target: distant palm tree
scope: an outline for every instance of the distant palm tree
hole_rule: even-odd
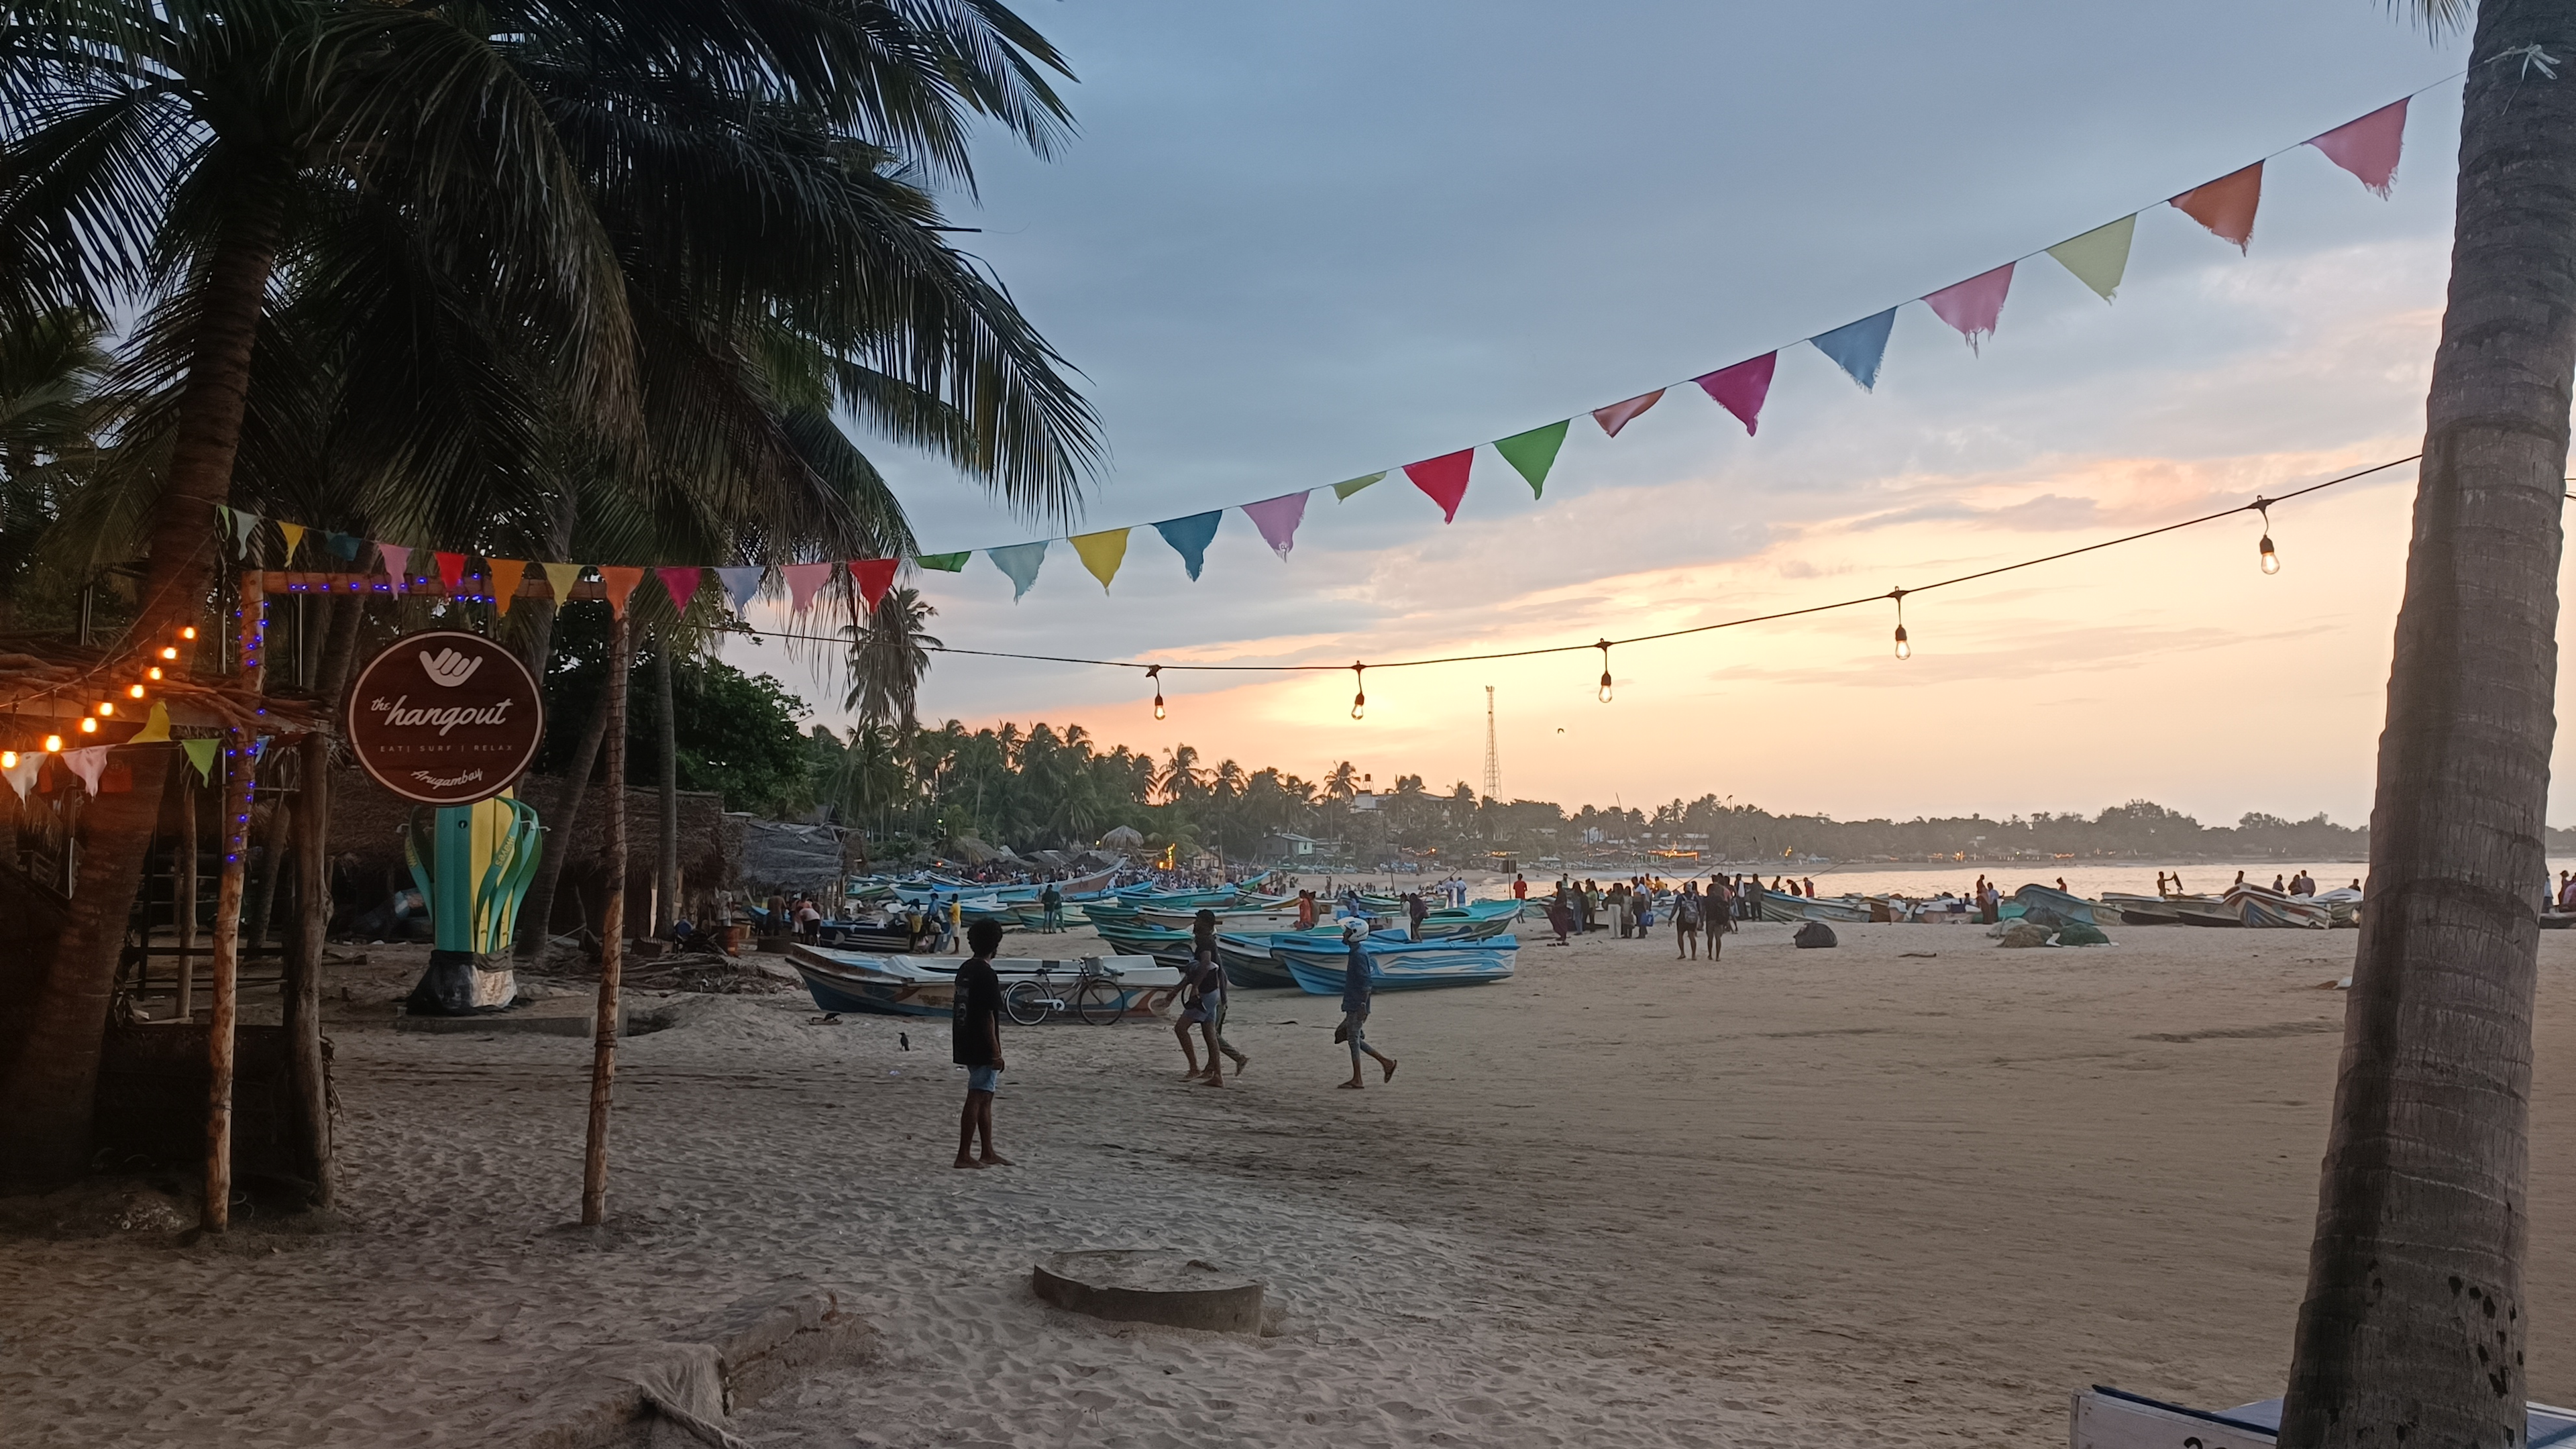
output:
[[[1325,796],[1331,800],[1347,802],[1356,796],[1359,773],[1350,761],[1341,761],[1326,775],[1323,785]]]
[[[909,737],[917,728],[917,691],[930,666],[930,651],[943,643],[927,633],[925,624],[937,611],[912,587],[890,588],[869,616],[867,629],[852,639],[848,659],[849,683],[843,707],[855,711],[864,725],[891,727],[899,737]]]
[[[40,538],[99,467],[118,407],[107,382],[112,360],[99,344],[101,325],[74,312],[56,312],[34,318],[22,326],[0,327],[0,589],[14,595],[19,578],[38,558]]]
[[[2520,1444],[2525,1425],[2526,1343],[2536,1318],[2522,1274],[2531,1214],[2528,1134],[2539,901],[2548,889],[2543,822],[2554,737],[2558,592],[2576,331],[2576,0],[2485,0],[2478,8],[2464,96],[2449,300],[2433,365],[2404,599],[2399,615],[2369,841],[2371,861],[2311,1255],[2280,1435],[2281,1447]],[[2435,26],[2463,18],[2466,0],[2416,0],[2412,8]]]

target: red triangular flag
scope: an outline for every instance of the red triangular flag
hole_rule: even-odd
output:
[[[2214,234],[2239,246],[2241,251],[2248,249],[2260,198],[2263,163],[2258,163],[2171,198],[2170,204],[2189,215]]]
[[[865,610],[871,614],[893,583],[900,562],[897,558],[850,560],[849,569]]]
[[[1758,420],[1776,369],[1777,351],[1693,379],[1712,400],[1724,407],[1745,425],[1750,437],[1758,431]]]
[[[2306,144],[2315,146],[2335,164],[2350,173],[2376,195],[2387,198],[2401,156],[2408,101],[2403,99],[2315,137]]]
[[[1452,521],[1468,486],[1474,452],[1472,448],[1404,466],[1403,470],[1417,488],[1444,508],[1444,521]]]
[[[659,566],[655,571],[670,597],[676,613],[685,614],[703,579],[703,568],[698,566]]]
[[[446,594],[452,597],[457,593],[469,557],[466,553],[439,551],[434,554],[437,571]]]
[[[1664,388],[1652,392],[1594,410],[1592,416],[1607,435],[1615,438],[1628,423],[1654,405],[1663,394]]]

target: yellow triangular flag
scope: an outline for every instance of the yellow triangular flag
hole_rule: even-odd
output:
[[[577,563],[540,563],[558,605],[570,602],[573,587],[583,566]]]
[[[1121,567],[1128,543],[1129,529],[1122,528],[1074,537],[1068,540],[1086,568],[1103,586],[1105,593]]]
[[[491,576],[492,592],[498,614],[506,615],[521,585],[528,565],[527,561],[493,558],[487,558]]]
[[[2122,280],[2131,248],[2136,219],[2134,214],[2047,248],[2048,254],[2105,300],[2111,301]]]
[[[281,522],[277,524],[285,543],[285,550],[282,561],[291,566],[297,548],[301,539],[308,531],[305,525]]]
[[[150,743],[167,742],[171,741],[170,724],[166,704],[160,701],[155,701],[143,727],[126,743]]]

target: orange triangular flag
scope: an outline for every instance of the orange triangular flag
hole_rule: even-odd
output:
[[[506,615],[521,585],[528,561],[488,558],[493,596],[497,614]]]
[[[1664,388],[1617,403],[1593,410],[1592,415],[1605,433],[1614,438],[1633,419],[1653,406],[1663,394]]]
[[[640,567],[603,567],[598,568],[614,616],[624,618],[630,596],[647,571]]]
[[[2261,191],[2263,163],[2259,162],[2172,198],[2170,204],[2189,215],[2214,234],[2239,246],[2242,252],[2249,247]]]

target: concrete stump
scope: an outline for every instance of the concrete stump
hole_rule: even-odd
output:
[[[1038,1297],[1065,1309],[1100,1318],[1211,1331],[1253,1333],[1260,1329],[1264,1286],[1258,1281],[1180,1253],[1152,1250],[1089,1250],[1054,1254],[1040,1261],[1033,1270],[1032,1286]]]

